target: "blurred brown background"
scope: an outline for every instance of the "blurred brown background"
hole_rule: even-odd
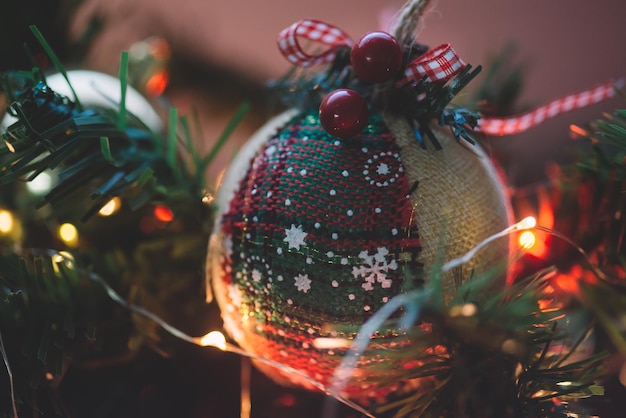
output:
[[[172,50],[172,79],[165,97],[183,112],[197,108],[204,126],[202,142],[209,145],[231,115],[236,104],[247,98],[257,104],[257,110],[238,131],[224,153],[224,164],[237,146],[271,113],[264,106],[263,83],[268,79],[280,76],[290,67],[275,48],[275,36],[283,28],[303,17],[314,17],[334,23],[358,39],[364,32],[385,27],[405,2],[398,0],[274,0],[268,1],[238,0],[23,0],[7,2],[0,19],[0,70],[26,65],[21,44],[34,42],[27,28],[27,24],[37,24],[69,68],[80,67],[116,74],[121,51],[150,36],[161,36],[170,43]],[[581,0],[525,1],[480,0],[476,1],[434,1],[417,40],[432,46],[449,41],[465,61],[474,65],[487,63],[507,45],[516,45],[515,61],[524,71],[524,85],[518,103],[521,110],[626,74],[626,54],[623,47],[626,31],[623,21],[626,6],[622,0],[586,1]],[[568,127],[570,123],[583,123],[600,117],[602,111],[610,111],[623,106],[623,99],[619,98],[556,118],[525,134],[492,140],[492,145],[508,171],[512,182],[541,178],[545,161],[562,159],[568,147]],[[470,87],[480,83],[481,74]]]

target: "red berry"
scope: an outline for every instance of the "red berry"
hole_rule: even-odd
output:
[[[402,50],[396,38],[389,34],[384,32],[375,31],[365,34],[353,47],[351,53],[351,63],[355,73],[360,78],[366,81],[374,83],[381,83],[392,79],[398,72],[402,65]]]
[[[361,95],[354,91],[347,89],[338,89],[328,94],[322,102],[319,108],[319,116],[321,124],[328,133],[335,137],[344,139],[353,137],[359,134],[367,123],[368,115],[368,109],[366,100]]]

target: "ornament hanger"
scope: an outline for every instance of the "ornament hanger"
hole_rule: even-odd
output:
[[[283,56],[296,67],[307,68],[330,63],[329,76],[340,78],[342,82],[332,84],[319,109],[322,125],[333,136],[346,139],[358,135],[366,123],[367,111],[357,109],[377,107],[388,110],[389,103],[399,102],[393,110],[403,112],[412,125],[416,125],[416,136],[422,145],[423,134],[430,138],[437,149],[442,148],[429,134],[427,124],[433,119],[451,128],[457,140],[463,139],[472,144],[471,131],[494,136],[514,135],[532,128],[549,119],[571,110],[582,108],[613,97],[622,85],[622,81],[609,81],[589,89],[557,99],[525,113],[504,117],[492,117],[451,106],[450,102],[457,93],[479,73],[480,65],[470,73],[470,68],[447,42],[429,50],[416,43],[415,34],[420,18],[430,1],[415,0],[407,3],[402,10],[392,34],[377,31],[368,33],[355,43],[348,33],[333,24],[314,19],[301,19],[280,32],[277,41],[278,47]],[[321,45],[321,49],[314,53],[305,52],[300,41]],[[350,100],[337,103],[333,86],[342,91],[340,96],[350,96]],[[365,96],[365,101],[358,100],[356,96]],[[334,98],[332,107],[327,101]],[[397,54],[400,65],[395,64]]]

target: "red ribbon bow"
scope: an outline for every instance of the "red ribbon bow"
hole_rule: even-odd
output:
[[[337,47],[344,46],[351,47],[354,43],[347,33],[334,25],[313,19],[303,19],[280,31],[277,41],[280,51],[287,60],[295,65],[306,67],[330,62],[335,58]],[[431,50],[420,56],[407,65],[402,78],[396,85],[401,86],[416,82],[426,76],[429,81],[446,81],[455,76],[466,65],[463,61],[455,52],[449,44],[443,44]],[[325,45],[327,48],[316,54],[309,54],[304,51],[300,43],[300,38]]]
[[[446,81],[450,79],[460,72],[465,67],[465,63],[456,53],[449,44],[444,44],[432,49],[421,55],[409,63],[404,72],[404,78],[396,83],[398,87],[416,82],[424,77],[431,82],[440,81]]]
[[[334,25],[317,20],[309,19],[303,19],[284,29],[279,33],[277,41],[279,49],[288,61],[295,65],[306,67],[321,64],[332,61],[335,57],[337,47],[342,46],[352,47],[353,42],[349,35]],[[311,55],[305,52],[299,42],[299,37],[328,46],[325,50],[315,55]]]

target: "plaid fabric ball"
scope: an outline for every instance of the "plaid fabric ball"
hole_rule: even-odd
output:
[[[425,272],[438,258],[461,255],[487,236],[508,226],[508,206],[495,172],[489,162],[455,143],[447,134],[437,132],[444,151],[422,150],[409,128],[399,121],[372,114],[365,130],[355,138],[341,140],[328,135],[320,125],[317,114],[289,111],[270,122],[249,141],[229,168],[216,200],[219,211],[210,244],[207,268],[209,281],[222,312],[225,329],[243,349],[301,371],[323,384],[327,384],[346,350],[316,349],[313,342],[319,337],[354,338],[359,327],[389,300],[403,291],[422,286],[427,278]],[[509,253],[505,242],[473,266],[465,266],[445,277],[444,289],[448,295],[480,265],[497,260]],[[348,396],[365,402],[396,389],[401,384],[381,387],[356,379],[346,390]],[[301,377],[264,366],[266,373],[280,381],[306,385]],[[393,347],[397,330],[389,329],[378,332],[376,344]],[[362,359],[361,365],[366,368],[386,360],[379,357]]]

